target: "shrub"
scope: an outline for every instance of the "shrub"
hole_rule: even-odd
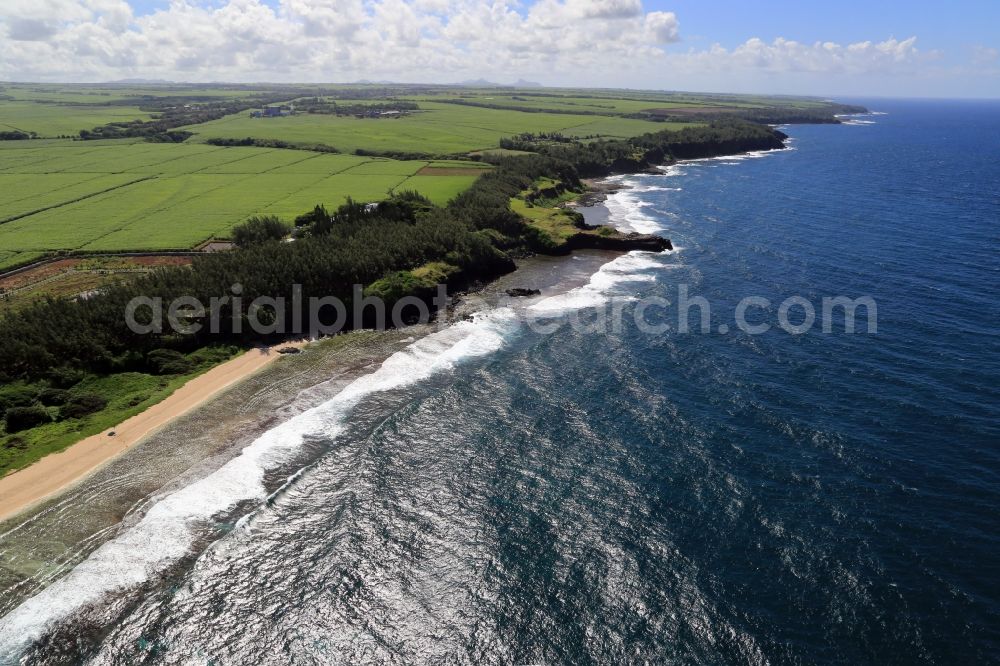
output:
[[[206,365],[213,365],[227,360],[240,351],[239,348],[229,345],[220,345],[201,348],[191,353],[188,357],[194,364],[199,366]]]
[[[65,389],[55,388],[45,388],[38,395],[38,399],[43,405],[50,406],[57,406],[65,404],[69,399],[69,393]]]
[[[13,385],[4,388],[0,395],[0,411],[5,411],[11,408],[29,406],[35,402],[37,393],[37,389],[29,385]]]
[[[193,363],[178,351],[163,348],[150,351],[147,355],[147,363],[154,373],[162,375],[167,374],[185,374],[193,370]]]
[[[171,375],[175,375],[186,374],[192,372],[194,368],[193,364],[185,358],[174,361],[169,361],[161,365],[160,370],[160,374]]]
[[[9,433],[17,432],[28,429],[47,423],[51,421],[49,414],[43,407],[36,405],[22,407],[12,407],[6,410],[5,415],[6,428]]]
[[[320,226],[328,226],[331,221],[331,216],[323,205],[316,205],[313,210],[302,214],[295,218],[294,223],[296,228],[306,227],[310,229]]]
[[[137,406],[149,398],[149,396],[145,394],[137,394],[131,398],[128,402],[128,407],[133,407]]]
[[[86,373],[78,369],[67,367],[52,368],[46,375],[51,384],[60,388],[68,388],[82,381],[85,377]]]
[[[68,402],[60,408],[60,418],[64,419],[73,418],[80,418],[101,410],[105,408],[108,400],[101,396],[94,394],[84,394],[71,397]]]
[[[235,244],[240,247],[246,247],[270,241],[280,240],[291,233],[291,227],[275,216],[253,216],[244,223],[233,228],[232,237]]]

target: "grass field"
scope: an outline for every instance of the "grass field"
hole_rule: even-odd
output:
[[[397,119],[362,119],[329,115],[307,114],[278,118],[252,118],[246,113],[233,115],[214,121],[184,128],[195,133],[200,141],[211,138],[238,139],[249,137],[264,139],[277,139],[300,143],[320,143],[332,146],[343,152],[353,152],[358,149],[381,151],[400,151],[439,154],[459,154],[477,150],[496,148],[500,139],[526,132],[559,132],[582,136],[597,134],[610,137],[628,137],[669,128],[668,124],[612,117],[576,115],[554,113],[527,113],[518,111],[489,109],[434,102],[420,102],[421,110]]]
[[[72,84],[33,84],[6,84],[0,87],[0,93],[13,100],[81,104],[105,104],[130,100],[142,97],[162,97],[171,96],[212,97],[228,98],[249,96],[255,94],[256,90],[233,87],[186,85],[130,85]]]
[[[227,237],[233,227],[255,214],[274,214],[289,220],[320,203],[332,209],[351,197],[364,202],[380,200],[395,191],[416,190],[442,205],[475,182],[480,165],[471,161],[449,162],[446,158],[475,152],[498,153],[499,139],[522,133],[556,132],[579,138],[622,138],[695,124],[654,122],[622,116],[654,108],[711,106],[807,108],[823,104],[820,100],[637,91],[450,88],[442,86],[278,86],[262,88],[224,85],[4,84],[0,86],[0,131],[17,129],[48,137],[73,134],[110,122],[151,118],[131,102],[166,97],[163,108],[189,107],[215,100],[265,94],[268,98],[295,100],[315,89],[346,104],[405,99],[417,100],[421,109],[398,118],[366,119],[307,113],[277,118],[251,118],[248,111],[184,128],[195,134],[183,143],[148,143],[139,138],[92,141],[42,138],[25,141],[0,141],[0,270],[58,251],[110,251],[191,249],[207,239]],[[206,143],[210,138],[241,139],[248,138],[334,146],[341,154],[255,147],[222,147]],[[356,156],[358,150],[431,154],[435,159],[402,161]],[[512,107],[497,109],[446,103],[449,99]]]
[[[41,258],[45,253],[39,252],[28,251],[24,252],[4,250],[0,250],[0,271],[22,265]]]
[[[396,189],[414,189],[443,205],[475,180],[476,169],[469,170],[470,163],[433,162],[446,171],[441,175],[416,175],[432,162],[390,160],[292,150],[253,148],[226,148],[204,145],[134,143],[122,145],[91,145],[85,142],[67,142],[38,148],[8,148],[0,152],[0,267],[22,262],[29,253],[62,250],[106,251],[188,249],[212,237],[226,237],[232,227],[257,213],[268,213],[290,219],[320,203],[334,209],[350,196],[363,201],[380,200]],[[463,167],[466,171],[454,174],[454,167]]]
[[[2,101],[0,105],[0,131],[20,131],[29,133],[33,132],[42,137],[77,136],[81,129],[89,129],[108,123],[135,120],[147,120],[152,116],[136,107],[42,103],[27,101]]]
[[[623,99],[593,97],[551,96],[538,96],[525,92],[504,93],[500,92],[475,94],[465,94],[449,98],[472,103],[529,109],[546,109],[555,112],[560,112],[602,114],[633,113],[665,105],[665,101]],[[418,98],[430,101],[441,98]]]

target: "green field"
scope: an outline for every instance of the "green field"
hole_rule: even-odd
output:
[[[449,98],[471,103],[527,109],[546,109],[555,112],[584,113],[601,115],[638,112],[675,103],[665,101],[605,98],[600,97],[540,96],[525,92],[504,93],[493,92],[489,93],[459,95]],[[425,98],[429,100],[442,98]]]
[[[18,253],[63,250],[102,251],[188,249],[210,238],[225,238],[232,227],[257,213],[275,214],[290,219],[320,203],[332,209],[351,196],[362,201],[380,200],[396,189],[415,189],[441,205],[474,182],[475,174],[417,175],[430,161],[400,161],[293,150],[253,148],[225,148],[204,145],[136,143],[93,146],[83,141],[36,148],[6,148],[0,154],[0,267],[24,260]],[[439,167],[470,167],[469,163],[433,163]]]
[[[4,250],[0,250],[0,270],[2,270],[25,264],[40,258],[45,254],[41,252],[21,252]]]
[[[154,85],[74,84],[5,84],[0,89],[1,94],[12,100],[96,105],[120,102],[143,97],[160,97],[175,96],[232,98],[252,95],[260,91],[240,86]]]
[[[180,128],[193,134],[185,142],[172,144],[173,136],[152,137],[164,144],[142,140],[150,135],[135,131],[127,138],[86,141],[50,138],[0,141],[0,270],[57,251],[112,251],[190,249],[211,238],[226,238],[234,226],[257,214],[273,214],[289,220],[320,203],[332,209],[350,197],[365,202],[380,200],[400,190],[416,190],[442,205],[475,182],[481,163],[446,160],[476,154],[498,154],[500,139],[524,133],[557,133],[583,139],[617,139],[697,124],[636,119],[623,116],[660,108],[813,108],[824,104],[812,99],[610,90],[463,88],[441,86],[329,85],[248,86],[232,85],[1,84],[0,89],[0,131],[19,130],[45,137],[73,136],[103,124],[154,118],[138,107],[139,103],[168,115],[207,104],[222,104],[221,114],[246,104],[245,97],[292,102],[314,95],[348,105],[414,100],[420,107],[397,118],[368,118],[304,113],[274,118],[251,118],[248,110]],[[304,147],[326,144],[341,153],[259,147],[224,147],[207,143],[209,139],[284,141]],[[357,151],[427,155],[427,160],[392,160],[355,155]],[[448,99],[503,107],[491,108],[448,103]],[[183,122],[205,118],[191,110]]]
[[[475,163],[434,161],[429,175],[419,174],[429,161],[401,161],[354,156],[354,150],[400,151],[446,155],[496,147],[501,137],[527,132],[563,132],[569,135],[623,137],[666,128],[666,124],[616,117],[485,109],[422,101],[422,110],[399,119],[361,119],[320,114],[255,120],[245,112],[187,128],[197,136],[182,144],[145,143],[135,139],[96,142],[66,141],[3,142],[0,159],[0,267],[21,263],[40,253],[66,250],[106,251],[189,249],[209,239],[227,237],[232,228],[254,214],[274,214],[289,220],[320,203],[332,209],[350,198],[375,202],[398,190],[416,190],[442,205],[472,184],[477,176]],[[8,95],[47,96],[47,103],[18,100],[0,102],[0,115],[13,127],[42,134],[74,134],[81,128],[136,116],[137,108],[106,105],[102,98],[125,95],[122,90],[21,88],[5,90]],[[210,138],[243,138],[248,137],[337,146],[345,154],[249,147],[221,147],[198,142]],[[81,97],[97,99],[96,104],[80,105]],[[199,88],[192,93],[202,95],[210,91]]]
[[[0,131],[19,131],[36,134],[41,137],[77,136],[81,129],[88,129],[108,123],[129,121],[138,119],[147,120],[152,116],[136,107],[124,106],[105,106],[89,104],[66,104],[42,103],[27,101],[2,101],[0,105]]]
[[[212,138],[239,139],[250,137],[262,139],[276,139],[298,143],[319,143],[332,146],[343,152],[353,152],[359,149],[379,151],[400,151],[439,154],[460,154],[478,150],[496,148],[500,139],[526,132],[559,132],[579,136],[599,134],[610,137],[628,137],[674,127],[667,124],[613,117],[574,115],[555,113],[527,113],[518,111],[490,109],[435,102],[420,102],[421,110],[397,119],[362,119],[329,115],[307,114],[278,118],[250,118],[248,113],[236,114],[217,120],[184,128],[195,133],[198,141]]]

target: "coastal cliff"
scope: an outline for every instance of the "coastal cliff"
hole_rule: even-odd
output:
[[[616,232],[616,235],[607,235],[578,233],[571,237],[565,245],[566,253],[582,249],[598,249],[625,252],[636,251],[660,252],[674,249],[671,242],[668,238],[650,234],[628,233]]]

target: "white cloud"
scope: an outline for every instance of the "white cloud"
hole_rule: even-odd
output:
[[[568,16],[585,19],[595,18],[600,19],[619,19],[640,16],[643,12],[641,0],[566,0],[566,9]]]
[[[680,24],[674,12],[645,12],[640,0],[540,0],[527,7],[518,0],[279,0],[275,9],[260,0],[171,0],[167,8],[137,18],[125,0],[3,0],[0,4],[0,80],[102,80],[131,77],[201,80],[265,81],[349,81],[363,78],[435,82],[484,77],[507,82],[523,76],[551,84],[631,86],[653,88],[722,89],[767,77],[770,82],[786,80],[823,82],[828,75],[912,75],[934,55],[917,49],[915,37],[841,44],[832,42],[802,43],[787,38],[765,42],[754,37],[729,50],[718,45],[699,50],[679,50]],[[986,61],[991,53],[985,48],[978,58]]]
[[[55,24],[39,19],[17,17],[13,17],[7,22],[8,34],[8,38],[15,41],[42,41],[55,35],[58,29]]]
[[[710,60],[729,67],[748,69],[758,69],[776,72],[790,71],[835,72],[851,71],[856,72],[880,71],[888,72],[901,65],[913,64],[922,59],[915,46],[916,36],[901,41],[893,38],[877,43],[866,41],[843,45],[832,42],[820,42],[806,44],[782,38],[767,43],[757,38],[750,39],[729,52],[716,48],[712,50]]]
[[[983,65],[987,66],[1000,64],[1000,52],[997,48],[987,47],[980,45],[973,46],[973,53],[972,62],[977,65]]]
[[[679,24],[677,18],[673,12],[662,12],[658,11],[649,13],[645,17],[645,27],[648,32],[650,41],[659,44],[664,44],[679,41]]]
[[[258,0],[173,0],[167,9],[136,18],[123,0],[9,0],[0,10],[0,53],[0,78],[50,79],[70,72],[82,79],[134,76],[196,79],[257,79],[287,74],[298,80],[348,80],[365,77],[442,80],[475,74],[510,77],[551,74],[581,66],[607,67],[626,64],[629,58],[661,54],[656,45],[677,40],[678,23],[673,13],[644,13],[640,0],[541,0],[526,10],[513,0],[280,0],[276,10]],[[31,40],[37,46],[27,50],[12,43]]]

